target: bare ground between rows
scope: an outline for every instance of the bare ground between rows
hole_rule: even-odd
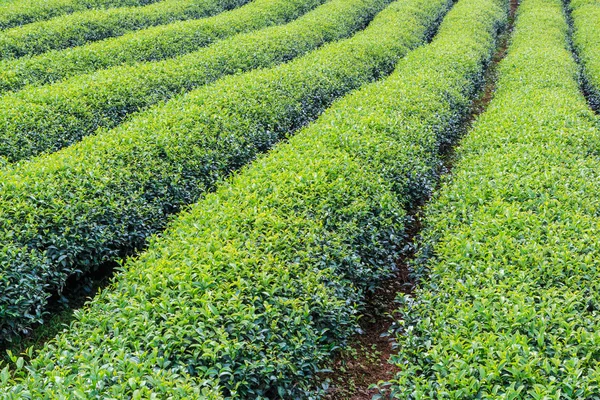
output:
[[[397,261],[397,275],[392,279],[384,283],[380,289],[367,299],[361,324],[362,334],[356,335],[347,348],[340,352],[331,365],[332,372],[325,374],[323,378],[329,380],[330,384],[326,398],[328,400],[371,400],[374,395],[381,394],[379,387],[392,378],[398,369],[387,361],[395,351],[393,337],[387,334],[398,315],[394,313],[398,307],[396,300],[398,294],[411,294],[415,284],[410,278],[410,267],[421,228],[421,206],[418,210],[413,210],[413,222],[409,229],[408,236],[409,250],[403,258]],[[508,27],[499,38],[497,48],[486,71],[480,92],[472,104],[470,111],[459,132],[458,138],[466,134],[479,115],[483,113],[494,96],[497,79],[497,68],[500,61],[506,56],[518,6],[520,0],[510,0],[510,10]],[[444,161],[444,165],[440,174],[451,174],[454,158],[454,147],[449,146],[441,149]]]

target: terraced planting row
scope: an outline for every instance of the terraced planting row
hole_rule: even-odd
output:
[[[598,210],[600,206],[600,124],[580,91],[578,67],[571,51],[567,19],[561,0],[522,0],[514,34],[506,59],[500,64],[498,84],[494,99],[462,143],[452,175],[428,209],[426,216],[426,234],[416,271],[423,280],[413,299],[407,297],[397,338],[399,345],[398,354],[393,360],[401,370],[392,383],[392,393],[396,398],[509,399],[596,399],[600,392],[598,346],[600,342],[598,264],[600,259]],[[572,3],[578,47],[583,55],[591,48],[583,37],[583,13],[578,13],[578,1]]]
[[[574,32],[573,37],[574,45],[584,70],[585,83],[589,96],[590,103],[596,110],[600,110],[600,33],[600,1],[596,0],[574,0],[569,3]]]
[[[289,24],[265,29],[229,38],[197,52],[160,62],[107,69],[91,75],[84,75],[50,86],[34,87],[0,98],[0,156],[12,162],[48,151],[54,151],[69,145],[94,132],[100,127],[111,128],[119,124],[132,113],[202,85],[212,82],[225,75],[234,74],[287,61],[306,53],[325,43],[343,38],[363,28],[390,0],[333,0]],[[288,6],[290,17],[318,4],[321,0],[304,0],[294,9]]]
[[[327,45],[301,58],[278,67],[225,78],[140,114],[111,131],[101,132],[61,151],[0,171],[0,235],[3,246],[0,252],[1,280],[6,290],[0,298],[0,328],[5,335],[15,332],[24,324],[39,320],[49,291],[61,287],[68,276],[78,271],[86,272],[142,246],[150,235],[164,228],[170,215],[196,200],[218,182],[287,135],[315,118],[337,98],[361,85],[390,73],[398,59],[425,40],[449,6],[448,0],[395,3],[381,12],[367,28],[351,38]]]
[[[4,29],[46,19],[87,9],[98,9],[125,6],[133,6],[151,4],[160,0],[46,0],[42,1],[38,0],[13,0],[9,1],[0,2],[0,29]]]
[[[316,121],[217,189],[175,220],[162,237],[153,239],[148,251],[127,263],[112,286],[94,299],[75,325],[46,346],[27,368],[4,374],[2,394],[8,398],[25,398],[35,392],[50,398],[80,393],[82,397],[134,397],[211,398],[234,397],[244,398],[307,397],[313,393],[315,373],[354,330],[363,295],[391,273],[390,267],[401,249],[406,208],[430,189],[439,165],[438,149],[464,117],[495,47],[496,36],[506,21],[507,3],[496,0],[460,0],[447,16],[432,43],[407,54],[390,78],[369,86],[337,102]],[[316,66],[339,73],[369,66],[381,77],[410,46],[398,44],[402,37],[414,48],[451,4],[441,1],[411,0],[394,3],[380,13],[366,30],[351,39],[330,45],[284,67],[243,75],[247,77],[268,74],[271,82],[284,71],[306,77],[309,72],[302,65],[312,65],[311,81],[278,79],[297,88],[320,87],[318,95],[312,90],[295,94],[296,98],[322,98],[333,79],[314,81]],[[276,108],[269,121],[252,107],[253,121],[262,120],[284,133],[294,130],[275,119],[283,111],[302,105],[307,110],[324,106],[293,101]],[[240,85],[228,92],[233,105],[254,97]],[[227,132],[235,121],[232,113],[220,121],[221,132]],[[384,64],[374,64],[364,53],[377,52]],[[236,125],[260,133],[241,118]],[[232,153],[221,145],[213,156]],[[365,75],[355,86],[373,79]],[[291,126],[305,125],[306,116]],[[208,101],[194,113],[203,113]],[[252,95],[272,92],[253,90]],[[265,110],[275,103],[262,103]],[[299,111],[288,111],[288,119]],[[235,137],[222,135],[227,142]],[[199,165],[209,165],[205,157]],[[152,146],[160,151],[158,140]]]
[[[55,49],[60,49],[82,45],[89,42],[122,35],[129,32],[153,26],[189,19],[205,17],[245,4],[248,0],[164,0],[141,7],[125,7],[97,10],[88,10],[71,14],[46,21],[42,21],[0,32],[0,59],[7,59],[43,53]]]
[[[7,91],[16,91],[27,85],[39,85],[59,81],[76,75],[88,73],[123,64],[130,65],[140,62],[161,60],[175,57],[198,50],[212,43],[237,34],[287,22],[320,4],[326,0],[254,0],[245,6],[204,19],[196,20],[182,21],[146,29],[110,39],[59,51],[50,51],[34,57],[26,57],[14,60],[0,60],[0,94]]]

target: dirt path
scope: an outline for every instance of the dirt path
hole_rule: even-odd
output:
[[[395,300],[398,293],[410,293],[414,283],[409,281],[407,263],[402,259],[400,271],[397,277],[390,281],[367,300],[367,311],[362,318],[361,328],[364,333],[357,336],[346,351],[338,357],[331,368],[334,372],[326,375],[331,381],[329,392],[325,399],[332,400],[369,400],[380,391],[370,387],[374,384],[391,379],[397,370],[395,366],[386,362],[394,352],[393,343],[387,335],[395,319],[393,314],[397,308]]]

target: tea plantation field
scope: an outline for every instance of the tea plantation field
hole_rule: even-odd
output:
[[[341,399],[330,387],[337,360],[361,334],[364,315],[371,315],[373,296],[401,280],[412,288],[397,295],[391,319],[389,374],[373,380],[371,387],[350,399],[600,399],[600,27],[600,0],[0,0],[0,399]]]

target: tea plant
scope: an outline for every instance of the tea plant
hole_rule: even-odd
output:
[[[88,73],[123,64],[130,65],[144,61],[153,61],[171,58],[195,51],[215,42],[236,34],[290,21],[289,15],[297,11],[299,5],[314,4],[314,1],[298,0],[255,0],[244,6],[207,18],[196,20],[180,21],[170,24],[150,28],[78,47],[57,51],[52,51],[32,57],[25,57],[14,60],[0,60],[0,93],[8,91],[16,91],[28,85],[37,85],[59,81],[76,75]],[[247,0],[232,0],[242,4]],[[307,12],[312,7],[305,7]]]
[[[594,0],[574,0],[569,3],[574,30],[573,35],[573,41],[578,55],[583,67],[585,84],[589,94],[589,99],[592,105],[596,110],[600,110],[600,36],[598,33],[600,30],[600,1]]]
[[[160,62],[112,68],[89,75],[83,75],[46,87],[34,87],[0,98],[0,155],[12,162],[44,152],[51,152],[67,146],[92,133],[100,127],[109,128],[116,126],[132,113],[218,79],[223,76],[242,72],[261,67],[265,68],[287,61],[315,49],[324,43],[346,37],[365,26],[390,0],[334,0],[289,24],[234,36],[194,53]],[[293,8],[288,0],[286,18],[293,19],[310,8],[316,7],[323,0],[300,0]]]

